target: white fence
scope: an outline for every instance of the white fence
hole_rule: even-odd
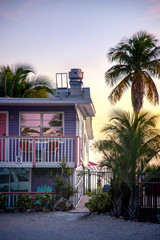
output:
[[[107,169],[101,169],[97,168],[97,170],[91,170],[85,171],[85,192],[87,191],[91,192],[93,191],[98,192],[100,190],[104,190],[104,191],[108,188],[106,187],[110,187],[111,181],[113,175],[111,171]]]

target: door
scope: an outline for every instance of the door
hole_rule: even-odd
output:
[[[5,161],[5,139],[1,139],[1,137],[7,136],[6,135],[6,122],[7,116],[6,118],[6,113],[0,113],[0,157],[0,161]]]
[[[4,113],[0,113],[0,137],[5,136],[6,136],[6,114]]]

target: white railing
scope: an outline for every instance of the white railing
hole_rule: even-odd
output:
[[[0,137],[0,167],[58,167],[63,158],[67,163],[67,167],[74,167],[80,164],[80,159],[80,141],[78,137],[34,137]]]
[[[77,191],[72,199],[74,199],[72,201],[75,207],[77,207],[78,204],[80,200],[83,195],[84,190],[83,187],[84,187],[83,184],[83,177],[81,177],[81,178],[78,183],[77,183],[75,187],[76,191]]]

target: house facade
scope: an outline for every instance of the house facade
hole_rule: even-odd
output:
[[[38,192],[43,185],[50,191],[54,191],[53,186],[53,177],[59,170],[59,165],[64,158],[68,167],[72,168],[74,173],[78,169],[80,169],[89,163],[89,141],[93,139],[92,123],[92,119],[95,115],[95,109],[90,94],[90,88],[82,88],[83,82],[83,72],[79,69],[72,69],[69,73],[69,81],[70,87],[68,87],[68,81],[66,77],[66,86],[63,87],[64,74],[57,75],[56,84],[56,88],[53,92],[53,95],[46,99],[28,98],[0,98],[0,192]],[[75,176],[73,181],[76,183]],[[60,87],[58,81],[60,81]]]

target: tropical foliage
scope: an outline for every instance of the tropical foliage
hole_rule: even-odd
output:
[[[48,97],[48,93],[52,93],[51,87],[52,89],[52,86],[47,77],[43,76],[35,76],[35,71],[34,70],[31,66],[22,64],[20,64],[13,67],[12,67],[8,65],[1,65],[0,68],[0,97],[7,97],[28,98],[44,98]],[[33,77],[30,77],[30,75],[34,75]]]
[[[77,193],[77,189],[75,189],[75,188],[71,182],[70,176],[73,174],[72,169],[67,167],[67,162],[66,164],[65,158],[63,158],[61,163],[58,164],[59,167],[61,172],[59,175],[57,172],[55,179],[55,185],[56,195],[57,199],[60,199],[62,197],[67,200],[71,197],[74,196],[75,193]]]
[[[143,105],[143,99],[145,95],[149,102],[155,105],[159,103],[159,95],[155,84],[152,77],[160,77],[160,58],[158,58],[160,55],[160,46],[157,45],[157,39],[153,35],[146,33],[148,32],[141,31],[129,38],[124,39],[118,43],[115,47],[110,49],[108,53],[108,57],[111,62],[116,62],[117,64],[111,67],[105,74],[106,83],[111,87],[116,86],[111,93],[109,97],[110,102],[113,104],[120,100],[125,90],[131,87],[131,94],[132,104],[135,112],[139,111]]]
[[[27,209],[32,209],[34,204],[34,201],[32,197],[30,197],[32,196],[28,194],[22,195],[24,194],[19,194],[18,196],[18,200],[16,204],[16,208],[17,207],[24,210]]]
[[[110,212],[111,204],[111,197],[109,193],[101,193],[99,194],[94,196],[90,199],[89,200],[85,205],[90,211],[91,212],[97,212],[99,213]]]
[[[118,216],[121,214],[122,200],[124,197],[125,192],[129,192],[129,200],[127,208],[130,218],[136,218],[138,214],[138,186],[141,175],[150,162],[152,158],[159,156],[160,146],[160,133],[156,128],[156,124],[157,116],[154,115],[150,116],[149,113],[140,113],[132,114],[125,112],[116,112],[116,114],[111,118],[110,123],[105,126],[102,131],[106,134],[106,139],[96,142],[95,146],[103,155],[104,160],[101,163],[101,167],[105,166],[113,171],[113,176],[112,184],[113,196],[113,213]],[[141,186],[142,187],[144,183],[156,173],[157,168],[150,171],[146,179]]]
[[[4,209],[3,210],[5,209],[5,204],[7,200],[7,196],[6,195],[2,195],[2,193],[0,193],[0,209]]]
[[[40,194],[36,193],[35,196],[34,201],[34,205],[36,209],[43,208],[47,208],[51,210],[56,202],[54,195],[50,194],[52,193],[47,192],[43,194]]]

